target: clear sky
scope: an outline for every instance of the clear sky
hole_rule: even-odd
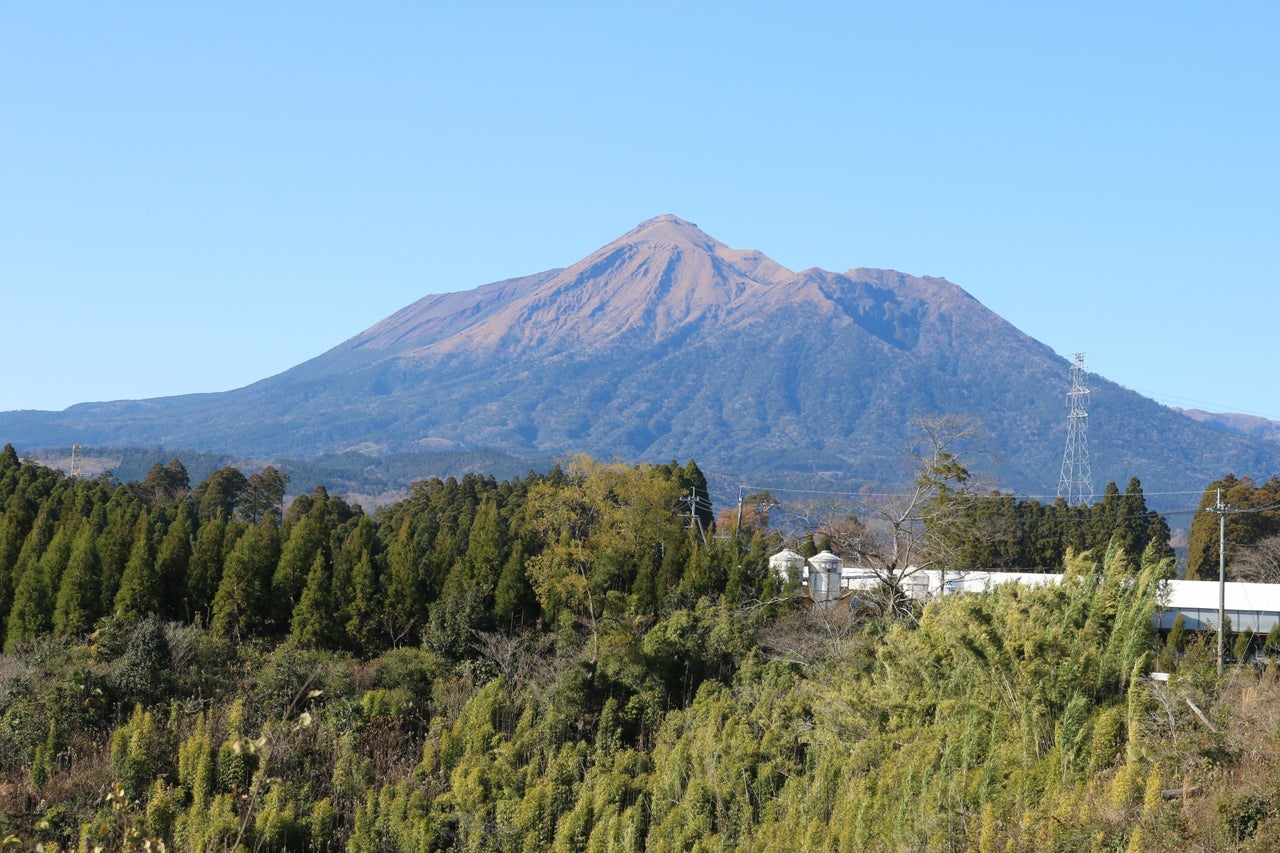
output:
[[[673,212],[734,248],[757,248],[791,269],[877,267],[945,277],[1063,356],[1084,351],[1090,370],[1167,404],[1280,417],[1280,382],[1275,380],[1276,250],[1280,243],[1280,3],[1168,3],[611,3],[51,2],[5,4],[0,14],[0,411],[236,388],[314,357],[420,297],[570,264],[649,217]]]

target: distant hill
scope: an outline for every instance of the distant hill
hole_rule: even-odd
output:
[[[215,469],[230,466],[252,474],[271,464],[288,476],[287,495],[308,493],[321,484],[329,491],[367,509],[388,505],[405,497],[409,483],[434,477],[459,479],[472,472],[502,480],[520,479],[533,471],[548,471],[555,463],[554,458],[528,459],[490,450],[396,453],[373,456],[355,452],[319,456],[308,459],[273,457],[271,461],[182,448],[150,447],[82,447],[79,466],[84,477],[110,476],[119,482],[141,482],[153,467],[176,458],[182,462],[193,486],[206,479]],[[41,449],[27,454],[43,465],[68,471],[72,468],[71,447]]]
[[[538,460],[578,451],[630,461],[694,460],[718,482],[867,490],[902,481],[914,418],[949,412],[982,421],[998,458],[982,465],[1002,488],[1036,496],[1055,493],[1065,440],[1069,363],[946,280],[861,267],[838,273],[813,268],[793,273],[757,251],[731,249],[677,216],[661,216],[645,222],[575,264],[458,293],[426,296],[312,360],[247,387],[222,393],[76,405],[62,412],[0,412],[0,438],[21,450],[68,445],[185,447],[260,459],[305,459],[355,452],[371,457],[428,452],[489,452]],[[1228,471],[1266,477],[1280,470],[1280,443],[1220,429],[1091,375],[1089,449],[1096,486],[1139,476],[1148,492],[1196,491]]]
[[[1179,409],[1175,407],[1175,410],[1197,421],[1229,432],[1248,437],[1280,442],[1280,423],[1260,416],[1235,413],[1212,413],[1197,409]]]

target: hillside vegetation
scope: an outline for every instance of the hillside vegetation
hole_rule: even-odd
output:
[[[634,467],[582,459],[546,474],[501,482],[476,475],[417,483],[410,498],[370,515],[317,487],[281,512],[282,474],[217,469],[192,489],[180,463],[154,467],[140,483],[72,479],[19,459],[9,446],[0,455],[0,840],[26,849],[330,850],[1273,850],[1280,841],[1277,739],[1280,734],[1280,682],[1269,668],[1233,667],[1219,680],[1208,648],[1178,631],[1163,641],[1151,629],[1162,579],[1173,573],[1166,542],[1110,536],[1067,558],[1062,585],[949,597],[906,611],[864,603],[816,611],[766,568],[780,541],[748,519],[739,536],[712,536],[705,481],[694,463]],[[1146,677],[1155,666],[1174,671],[1168,683]]]

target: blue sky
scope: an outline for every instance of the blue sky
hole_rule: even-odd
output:
[[[949,278],[1018,327],[1064,355],[1084,351],[1090,370],[1168,404],[1280,417],[1280,386],[1273,369],[1280,143],[1278,4],[787,3],[152,3],[8,3],[0,14],[0,365],[0,410],[232,389],[282,371],[331,347],[420,297],[570,264],[649,217],[674,212],[732,247],[759,249],[791,269],[878,267]]]

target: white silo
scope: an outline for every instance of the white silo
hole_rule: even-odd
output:
[[[841,597],[842,560],[827,549],[810,558],[809,585],[810,596],[814,603],[821,606],[828,606]]]
[[[800,554],[787,548],[770,557],[769,564],[770,571],[778,577],[784,585],[793,581],[798,583],[803,580],[803,570],[806,559]]]

